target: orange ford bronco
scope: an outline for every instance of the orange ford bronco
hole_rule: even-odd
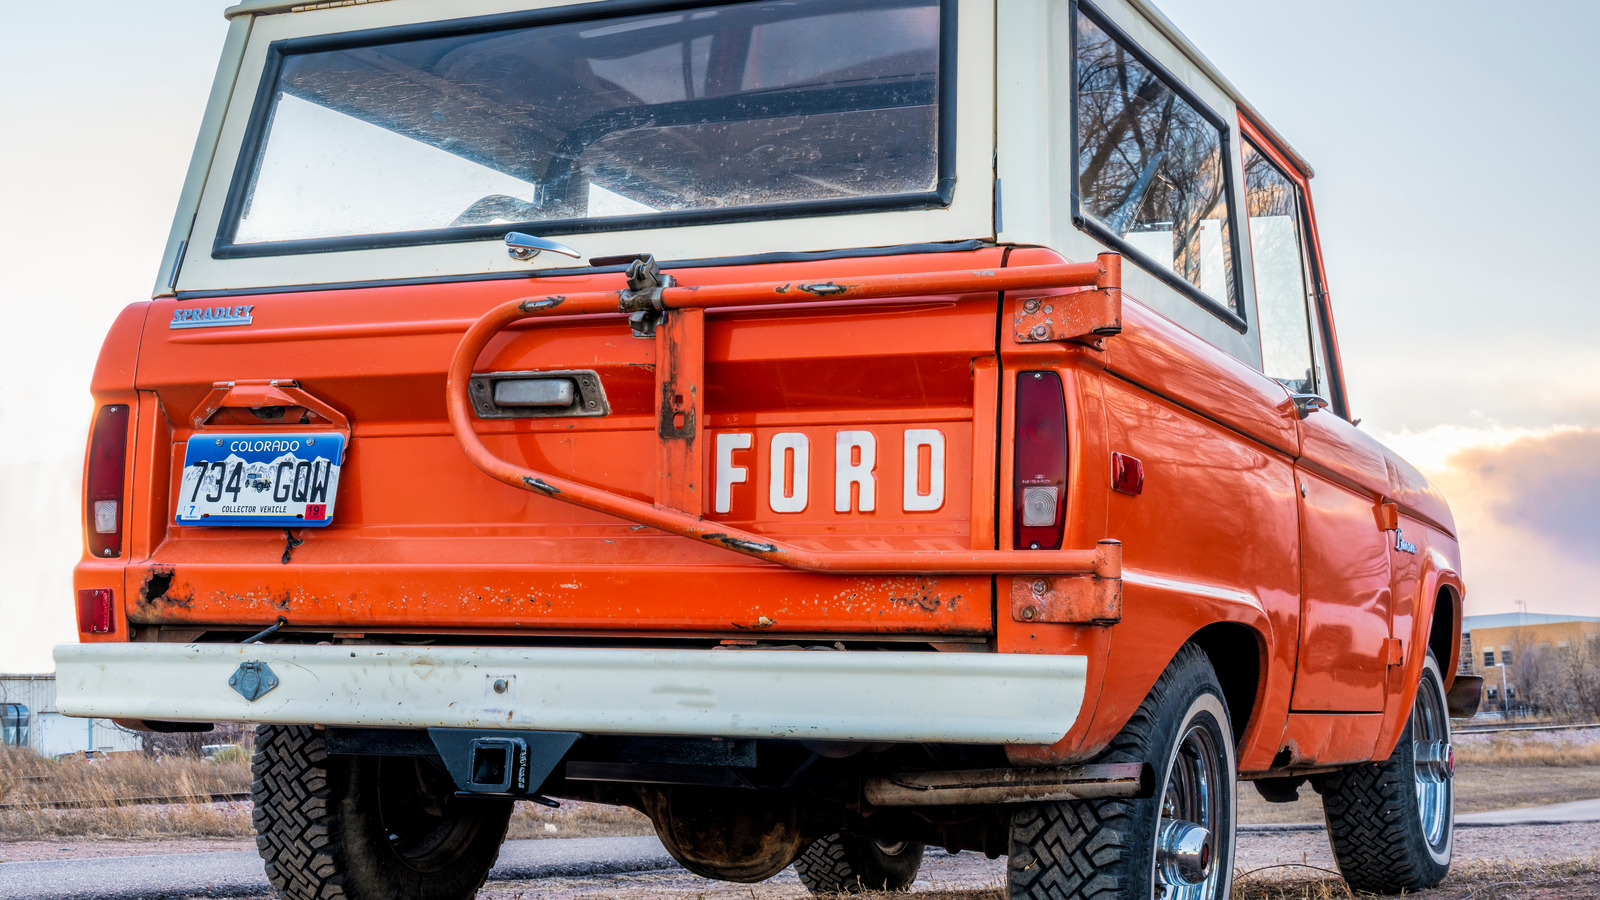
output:
[[[229,34],[152,301],[128,306],[108,334],[91,386],[97,403],[85,472],[85,557],[75,572],[81,643],[57,648],[62,710],[159,731],[258,722],[253,812],[269,879],[285,900],[471,897],[494,862],[514,801],[591,800],[641,809],[684,867],[711,878],[758,882],[793,864],[813,891],[908,885],[927,845],[1007,857],[1012,898],[1227,898],[1233,866],[1236,779],[1283,803],[1306,784],[1321,794],[1338,863],[1354,887],[1387,892],[1436,884],[1451,862],[1450,710],[1473,706],[1475,682],[1456,673],[1463,588],[1451,512],[1421,475],[1350,422],[1304,162],[1146,0],[454,0],[323,3],[253,0],[232,8]]]

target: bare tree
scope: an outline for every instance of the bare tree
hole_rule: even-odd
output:
[[[1600,722],[1600,642],[1584,639],[1562,646],[1539,641],[1531,631],[1519,629],[1511,633],[1514,663],[1512,670],[1520,698],[1539,714],[1563,722]]]

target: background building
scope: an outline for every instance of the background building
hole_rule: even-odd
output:
[[[1501,614],[1463,617],[1463,661],[1470,666],[1470,671],[1485,678],[1482,711],[1516,710],[1525,703],[1526,696],[1519,696],[1519,681],[1526,673],[1522,666],[1529,662],[1524,657],[1577,648],[1600,653],[1600,617],[1522,613]]]
[[[143,749],[142,735],[116,727],[110,720],[71,718],[62,715],[57,708],[55,675],[0,674],[0,744],[27,746],[44,757],[89,750],[108,752]]]

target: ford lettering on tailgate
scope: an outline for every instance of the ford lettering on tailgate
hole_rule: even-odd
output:
[[[177,499],[176,523],[188,525],[236,525],[321,527],[332,521],[345,436],[330,432],[273,435],[194,435],[187,443],[183,475]]]

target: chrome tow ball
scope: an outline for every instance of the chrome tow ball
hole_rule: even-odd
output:
[[[1175,886],[1189,886],[1201,884],[1209,874],[1213,858],[1211,834],[1206,828],[1182,820],[1162,820],[1159,830],[1156,845],[1156,865],[1164,883]]]

